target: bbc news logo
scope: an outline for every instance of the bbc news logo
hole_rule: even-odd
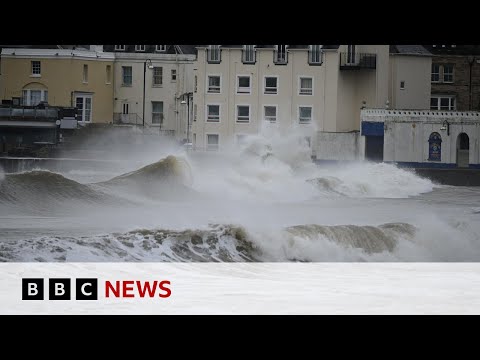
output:
[[[137,297],[142,298],[167,298],[171,296],[170,281],[166,280],[158,281],[136,281],[132,280],[118,281],[105,281],[105,298],[133,298]],[[72,300],[72,282],[70,278],[48,278],[48,300]],[[22,278],[22,300],[45,300],[45,278]],[[75,281],[75,300],[98,300],[98,278],[77,278]]]

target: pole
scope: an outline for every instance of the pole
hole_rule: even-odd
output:
[[[189,138],[189,127],[190,123],[189,119],[190,111],[189,109],[190,95],[191,94],[187,93],[187,144],[188,144],[190,143]]]
[[[145,124],[145,98],[146,80],[146,60],[144,63],[144,69],[143,86],[143,104],[142,121],[142,125],[144,128]]]

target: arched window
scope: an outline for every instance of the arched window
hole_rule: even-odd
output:
[[[22,90],[22,99],[23,105],[30,106],[35,106],[42,102],[48,102],[48,91],[46,86],[40,83],[36,82],[32,82],[24,86]]]
[[[442,141],[440,133],[434,132],[430,135],[428,142],[429,142],[429,156],[428,160],[431,161],[441,161],[441,145]]]

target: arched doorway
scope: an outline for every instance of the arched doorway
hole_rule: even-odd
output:
[[[467,134],[465,133],[460,133],[457,138],[456,147],[456,151],[457,157],[456,159],[457,167],[469,167],[469,138]]]
[[[442,139],[440,134],[436,132],[432,132],[430,136],[428,141],[429,143],[429,156],[428,160],[431,161],[441,161],[441,147]]]

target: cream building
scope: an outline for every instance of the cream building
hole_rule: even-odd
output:
[[[146,134],[159,134],[174,136],[178,140],[187,139],[187,125],[192,119],[193,63],[195,59],[195,47],[186,45],[105,45],[105,50],[113,52],[115,56],[114,79],[114,93],[113,100],[115,124],[140,125]]]
[[[358,132],[360,128],[360,111],[362,106],[383,107],[388,98],[389,45],[347,45],[333,46],[311,45],[264,45],[226,46],[210,45],[198,47],[198,57],[194,70],[194,109],[192,133],[192,141],[195,148],[201,150],[215,149],[237,142],[245,135],[258,133],[262,128],[271,127],[287,132],[294,128],[303,136],[309,138],[315,154],[319,141],[327,141],[330,133]]]
[[[92,45],[84,49],[66,49],[59,47],[46,49],[24,48],[3,48],[1,54],[1,76],[0,99],[8,100],[17,99],[21,104],[33,106],[45,101],[54,106],[78,107],[78,113],[77,118],[80,124],[99,123],[111,123],[113,119],[113,78],[114,54],[104,52],[101,46]]]

